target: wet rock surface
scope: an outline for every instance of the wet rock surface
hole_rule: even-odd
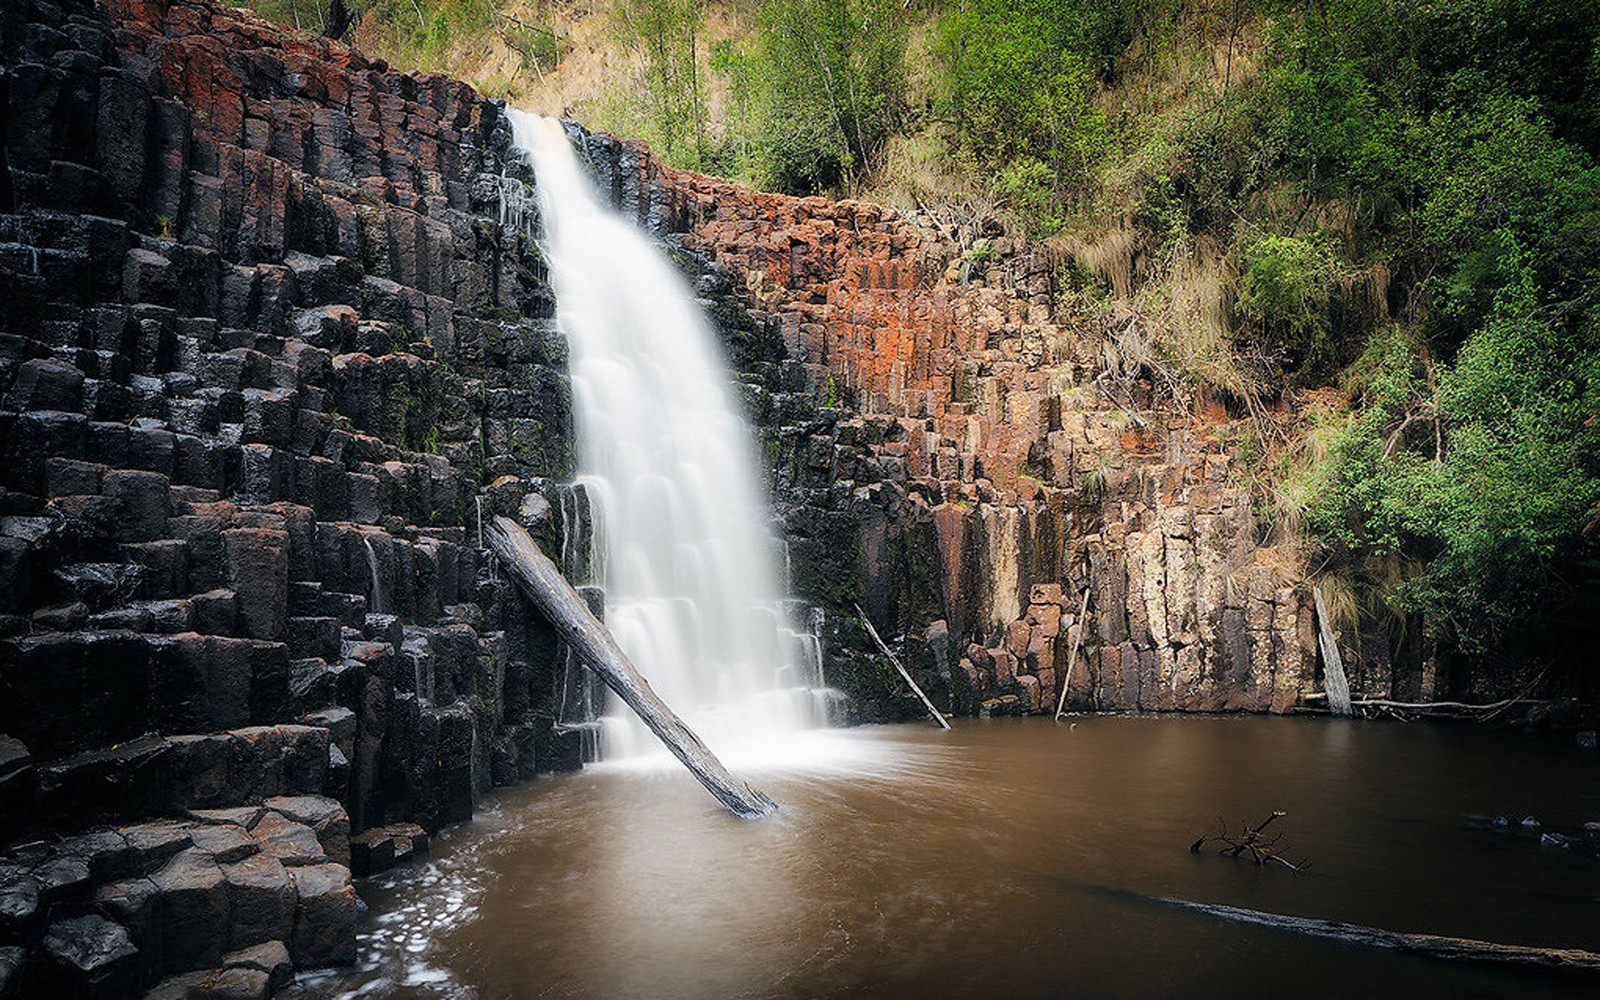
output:
[[[2,933],[8,943],[1,971],[25,991],[14,995],[127,996],[151,985],[160,990],[196,989],[199,982],[219,996],[267,996],[291,982],[294,970],[349,962],[354,957],[357,908],[349,867],[328,857],[327,848],[348,853],[348,819],[338,801],[317,795],[281,799],[291,815],[271,806],[196,812],[190,817],[95,829],[75,836],[31,843],[0,855],[0,898],[7,901]],[[316,818],[323,830],[322,838],[294,817]]]

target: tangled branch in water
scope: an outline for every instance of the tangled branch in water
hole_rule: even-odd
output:
[[[1277,845],[1282,836],[1281,830],[1269,835],[1265,831],[1275,820],[1287,814],[1282,811],[1275,811],[1261,823],[1252,828],[1245,824],[1238,834],[1231,833],[1225,821],[1218,817],[1219,833],[1214,836],[1202,836],[1190,845],[1190,853],[1199,854],[1208,843],[1217,846],[1219,853],[1235,858],[1247,854],[1258,867],[1276,863],[1293,871],[1303,871],[1310,866],[1307,861],[1292,862],[1278,853]]]

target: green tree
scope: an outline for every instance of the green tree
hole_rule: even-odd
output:
[[[944,13],[938,22],[939,111],[953,123],[959,150],[994,175],[1013,198],[1034,214],[1041,200],[1062,201],[1071,189],[1085,183],[1101,155],[1108,135],[1105,117],[1093,102],[1100,75],[1120,33],[1109,26],[1118,4],[1098,4],[1084,0],[961,0]],[[1038,170],[1029,163],[1043,165],[1048,181]]]
[[[889,137],[897,131],[905,111],[907,10],[900,0],[763,0],[759,8],[762,105],[758,142],[770,183],[790,191],[849,190],[877,161]]]
[[[653,141],[662,155],[672,164],[693,169],[702,168],[707,159],[706,115],[699,66],[699,39],[704,17],[704,0],[618,0],[614,10],[616,31],[623,44],[642,58],[648,107],[642,119],[651,133],[643,137]]]

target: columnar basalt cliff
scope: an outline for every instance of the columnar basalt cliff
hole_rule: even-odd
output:
[[[470,812],[488,787],[578,765],[580,707],[563,704],[566,651],[493,570],[477,532],[486,513],[514,516],[585,578],[583,494],[556,485],[571,475],[572,437],[565,354],[534,233],[538,214],[500,106],[443,77],[397,74],[339,45],[290,33],[203,0],[22,0],[0,12],[0,903],[0,990],[119,996],[168,980],[157,995],[267,995],[291,969],[349,960],[355,910],[348,869],[379,869]],[[1001,237],[963,258],[937,229],[872,205],[765,195],[663,167],[639,147],[573,130],[613,199],[674,244],[719,324],[769,449],[797,594],[825,609],[826,677],[851,693],[860,720],[912,714],[856,620],[858,602],[899,645],[937,699],[960,713],[1009,714],[1092,708],[1286,710],[1317,684],[1309,600],[1275,550],[1258,545],[1251,498],[1205,423],[1158,408],[1094,338],[1053,321],[1049,267],[1027,245]]]
[[[871,204],[769,195],[663,166],[638,145],[592,136],[586,142],[603,184],[644,224],[678,242],[721,324],[777,467],[796,588],[831,612],[830,676],[848,686],[865,718],[912,711],[908,700],[884,706],[886,676],[862,644],[852,605],[858,601],[880,625],[909,636],[908,651],[956,712],[1053,712],[1064,683],[1073,709],[1288,710],[1317,685],[1311,602],[1282,552],[1259,545],[1253,501],[1218,436],[1201,420],[1153,405],[1149,384],[1122,377],[1104,341],[1053,321],[1050,264],[1022,241],[999,236],[963,256],[950,236],[923,222]]]
[[[555,331],[526,168],[514,160],[500,107],[443,77],[399,75],[338,45],[289,33],[203,0],[23,0],[0,15],[0,621],[0,995],[121,995],[173,972],[251,981],[242,996],[281,985],[283,971],[350,958],[355,909],[344,864],[379,868],[470,813],[489,786],[577,765],[576,734],[559,729],[556,678],[567,662],[555,639],[492,574],[475,536],[483,513],[514,515],[552,548],[583,525],[552,483],[569,475],[572,449],[564,345]],[[84,835],[2,850],[25,835],[88,830]],[[278,942],[288,959],[223,955]]]

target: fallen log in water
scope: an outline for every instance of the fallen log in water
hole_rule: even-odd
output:
[[[731,811],[740,817],[757,818],[778,808],[768,796],[732,774],[652,689],[621,649],[607,628],[592,614],[586,603],[522,527],[509,519],[498,515],[486,529],[487,541],[524,593],[545,613],[569,647],[613,689],[711,793]]]
[[[1257,925],[1297,934],[1392,950],[1437,959],[1519,967],[1600,979],[1600,954],[1583,950],[1510,945],[1456,937],[1399,932],[1323,919],[1284,915],[1219,904],[1210,904],[1170,897],[1147,897],[1155,902],[1234,922]]]
[[[1381,698],[1358,697],[1351,700],[1350,705],[1354,708],[1368,708],[1412,712],[1466,715],[1472,717],[1495,714],[1515,705],[1524,704],[1530,705],[1547,704],[1544,700],[1515,697],[1482,704],[1453,701],[1407,702]],[[1303,702],[1323,702],[1328,700],[1328,695],[1322,692],[1313,692],[1303,696]]]

